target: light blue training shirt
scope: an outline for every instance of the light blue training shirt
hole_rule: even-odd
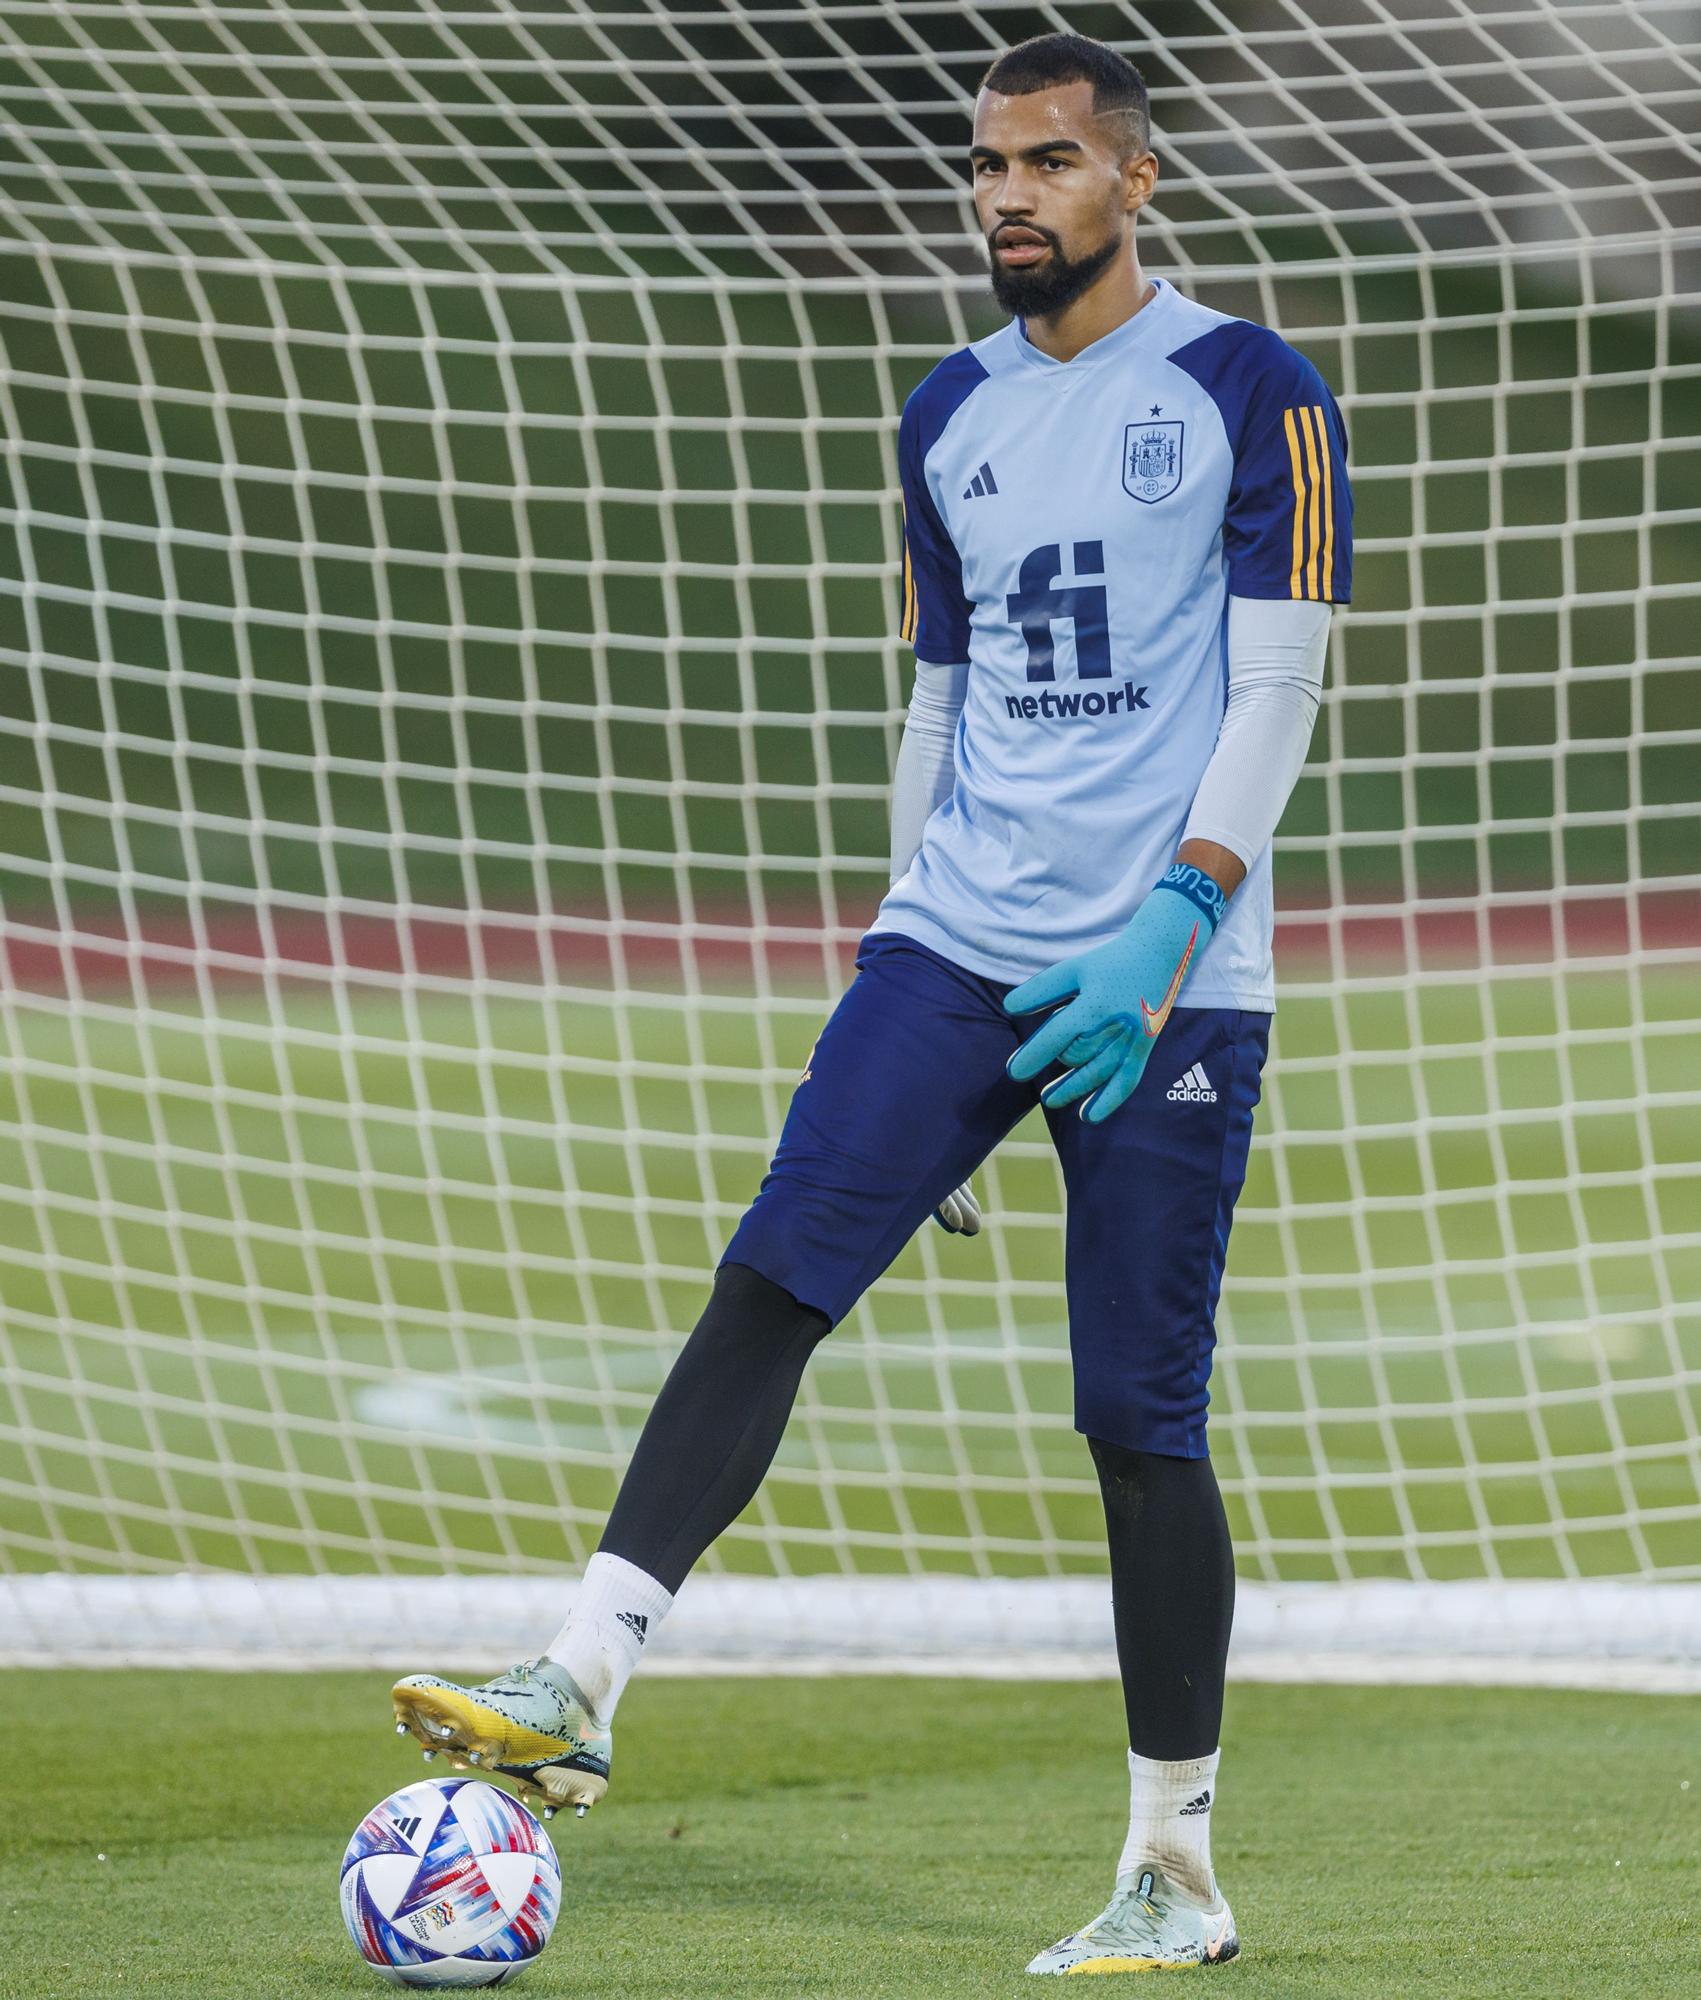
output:
[[[930,817],[912,867],[889,889],[871,929],[908,935],[970,971],[1011,984],[1117,936],[1170,864],[1218,734],[1227,694],[1227,601],[1232,596],[1349,601],[1352,507],[1341,413],[1314,366],[1269,329],[1207,309],[1162,282],[1132,318],[1066,363],[1042,354],[1017,321],[941,362],[906,401],[898,439],[905,519],[903,632],[922,662],[969,665],[951,795]],[[1271,864],[1268,849],[1251,869],[1185,988],[1186,1005],[1273,1009]]]

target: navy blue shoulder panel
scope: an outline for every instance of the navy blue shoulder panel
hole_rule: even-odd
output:
[[[967,660],[972,607],[964,594],[961,561],[930,493],[925,474],[926,457],[955,414],[990,373],[970,348],[949,355],[917,386],[905,403],[899,431],[899,461],[904,507],[904,551],[901,637],[913,643],[918,658],[934,663],[953,664]]]
[[[1231,594],[1256,598],[1295,597],[1346,603],[1351,596],[1352,508],[1344,424],[1333,396],[1314,365],[1271,329],[1237,319],[1216,326],[1167,357],[1209,393],[1221,414],[1234,462],[1224,522],[1224,549]]]
[[[943,358],[905,400],[903,427],[912,428],[916,451],[924,459],[963,402],[989,377],[989,372],[972,348],[961,349]]]
[[[1195,379],[1215,401],[1221,413],[1232,450],[1238,459],[1254,404],[1275,397],[1277,405],[1313,400],[1323,385],[1314,366],[1272,329],[1244,320],[1229,320],[1215,326],[1174,352],[1167,358]]]

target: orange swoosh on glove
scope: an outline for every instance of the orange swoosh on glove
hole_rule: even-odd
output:
[[[1168,1019],[1184,979],[1197,940],[1198,926],[1196,922],[1171,982],[1159,1008],[1155,1012],[1142,997],[1141,1006],[1146,1031],[1149,1037],[1156,1037]]]

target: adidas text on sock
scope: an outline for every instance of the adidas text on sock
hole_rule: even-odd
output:
[[[672,1595],[655,1578],[620,1557],[600,1552],[592,1556],[563,1627],[546,1649],[545,1658],[561,1667],[598,1723],[606,1726],[654,1631],[672,1604]]]
[[[1133,1876],[1144,1864],[1154,1864],[1183,1890],[1209,1904],[1217,1894],[1210,1856],[1210,1825],[1216,1793],[1220,1750],[1205,1758],[1172,1762],[1150,1760],[1129,1752],[1131,1790],[1129,1831],[1117,1872],[1119,1881]]]

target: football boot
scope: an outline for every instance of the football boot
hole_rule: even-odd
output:
[[[1208,1906],[1175,1885],[1159,1870],[1148,1865],[1136,1874],[1119,1879],[1109,1906],[1087,1925],[1036,1956],[1026,1969],[1031,1974],[1069,1975],[1168,1970],[1225,1963],[1238,1955],[1239,1945],[1232,1914],[1220,1891]]]
[[[569,1804],[581,1816],[606,1793],[611,1763],[611,1731],[595,1720],[573,1683],[557,1664],[545,1658],[518,1666],[482,1685],[467,1687],[430,1674],[409,1675],[395,1683],[391,1693],[398,1734],[411,1734],[423,1747],[427,1761],[444,1754],[454,1770],[474,1769],[510,1780],[527,1803],[539,1806],[545,1819]]]

